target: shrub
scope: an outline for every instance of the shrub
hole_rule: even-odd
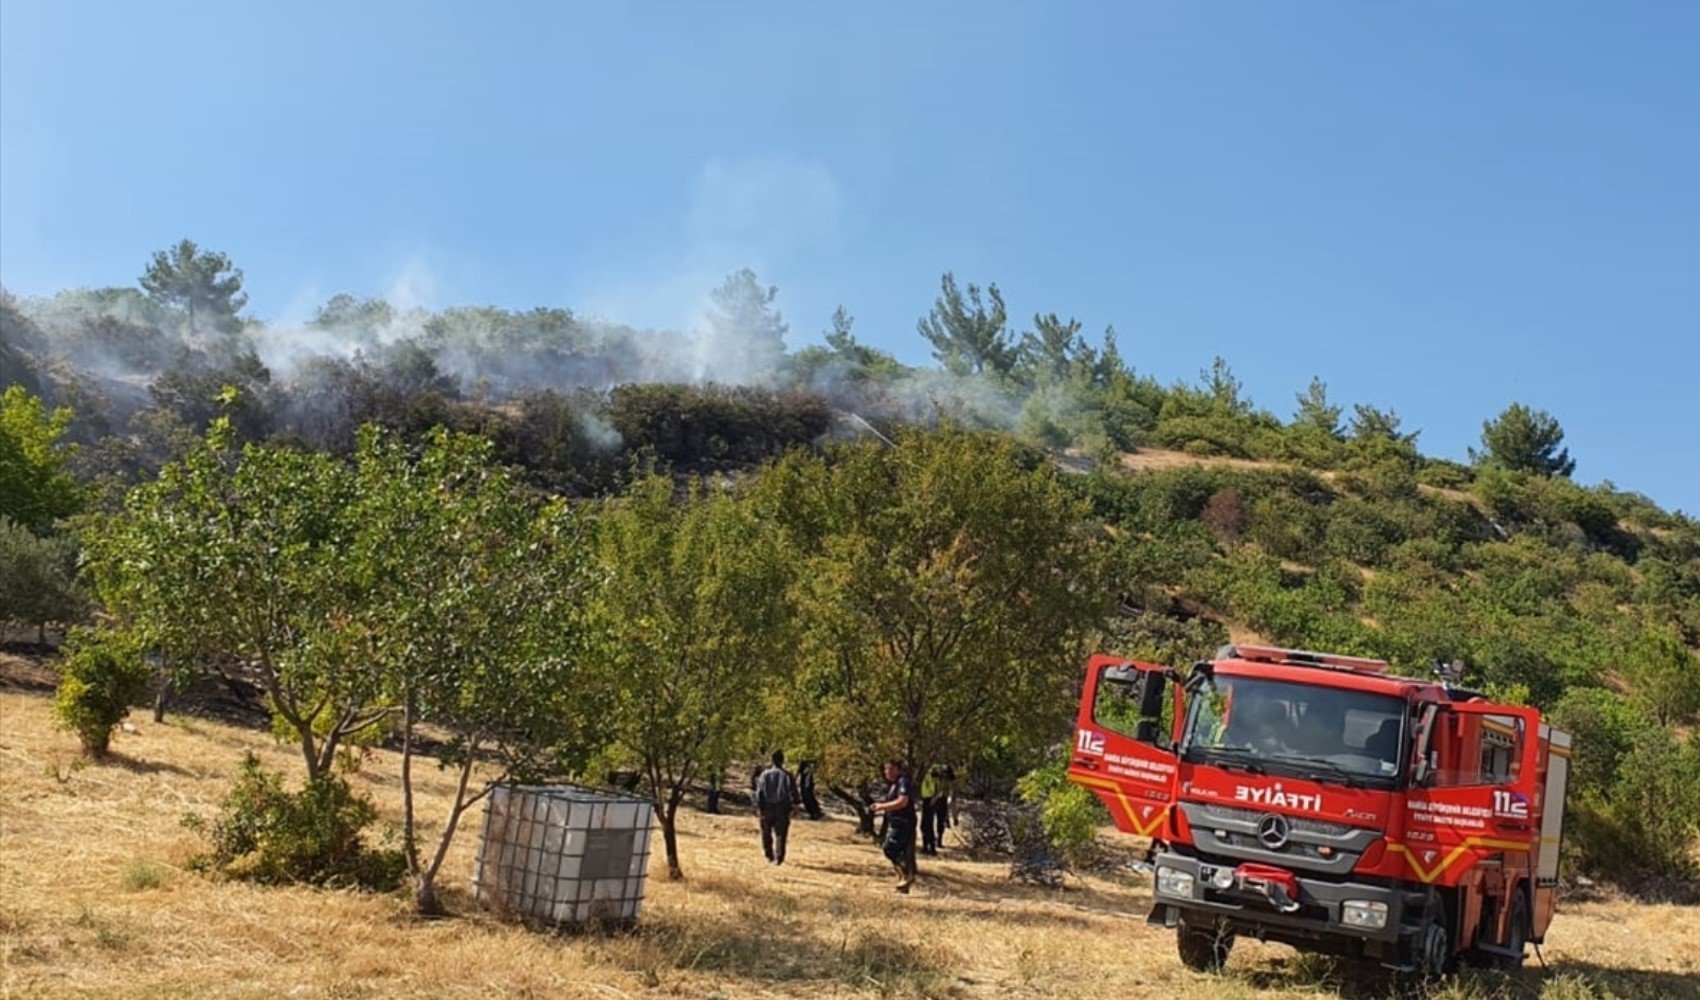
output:
[[[324,885],[354,885],[388,891],[399,884],[404,865],[400,851],[368,849],[361,834],[374,820],[377,812],[369,800],[354,793],[342,778],[327,775],[309,780],[298,793],[284,791],[281,775],[263,769],[254,754],[248,754],[210,829],[211,853],[194,859],[193,867],[265,884],[300,882]],[[200,816],[185,817],[185,825],[198,829],[204,825]]]
[[[79,629],[72,633],[61,681],[56,694],[53,711],[59,727],[77,734],[87,755],[96,759],[104,758],[108,750],[112,730],[128,713],[130,707],[144,699],[150,686],[151,673],[134,644],[113,632]]]
[[[777,456],[792,446],[807,445],[831,428],[832,412],[821,399],[807,394],[740,387],[637,384],[620,386],[610,394],[608,420],[631,451],[649,449],[666,462],[689,467],[756,462]]]
[[[1462,490],[1468,489],[1474,478],[1474,470],[1467,466],[1457,462],[1443,459],[1427,459],[1418,471],[1417,478],[1419,483],[1436,488]]]
[[[1696,873],[1693,849],[1700,832],[1700,745],[1680,740],[1673,729],[1654,725],[1625,698],[1603,688],[1573,688],[1553,708],[1553,722],[1575,737],[1569,811],[1573,821],[1566,830],[1567,852],[1583,868],[1617,879],[1692,878]]]
[[[1090,792],[1066,780],[1067,754],[1056,756],[1044,766],[1028,773],[1017,784],[1017,791],[1023,801],[1038,809],[1039,821],[1045,839],[1053,851],[1072,867],[1082,866],[1090,859],[1096,844],[1096,829],[1106,818],[1102,805]]]
[[[82,618],[87,611],[87,598],[75,580],[77,555],[75,543],[68,537],[38,537],[22,525],[0,514],[0,621],[11,621],[44,627],[47,622],[73,622]]]
[[[158,864],[140,859],[134,859],[126,866],[123,876],[123,884],[125,889],[132,892],[157,889],[165,883],[166,869]]]
[[[1587,868],[1627,881],[1663,880],[1686,881],[1696,878],[1695,843],[1700,834],[1700,747],[1682,742],[1670,728],[1654,727],[1639,732],[1630,751],[1623,756],[1609,797],[1583,794],[1573,810],[1575,840]]]
[[[1222,544],[1232,544],[1237,542],[1245,530],[1247,519],[1246,505],[1237,489],[1229,487],[1212,495],[1200,515],[1200,520]]]

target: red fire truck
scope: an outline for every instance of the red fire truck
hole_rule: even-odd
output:
[[[1201,971],[1221,968],[1239,934],[1430,975],[1449,973],[1459,961],[1504,968],[1520,966],[1527,942],[1541,942],[1553,915],[1571,739],[1543,722],[1537,709],[1497,703],[1448,683],[1391,675],[1379,660],[1239,644],[1182,674],[1159,665],[1098,654],[1089,664],[1068,775],[1103,800],[1120,830],[1150,838],[1155,904],[1149,922],[1175,928],[1182,963]]]

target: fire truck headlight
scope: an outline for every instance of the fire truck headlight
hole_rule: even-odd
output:
[[[1194,879],[1189,873],[1170,867],[1158,867],[1156,878],[1156,889],[1159,894],[1191,898],[1193,893]]]
[[[1369,929],[1382,929],[1386,927],[1388,918],[1388,909],[1385,903],[1377,901],[1355,900],[1347,900],[1342,904],[1341,915],[1342,923],[1348,926]]]

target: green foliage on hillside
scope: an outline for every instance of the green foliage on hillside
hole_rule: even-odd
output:
[[[904,621],[850,585],[880,576],[917,612],[948,611],[954,581],[991,572],[969,552],[976,508],[951,475],[915,483],[944,446],[979,455],[977,431],[1003,435],[987,485],[1045,468],[1049,490],[1013,517],[1066,510],[1069,529],[1094,540],[1095,601],[1082,601],[1070,626],[1114,650],[1182,665],[1234,637],[1387,658],[1399,672],[1423,673],[1433,660],[1463,659],[1469,686],[1535,704],[1576,726],[1593,755],[1578,765],[1576,860],[1604,872],[1692,876],[1687,828],[1644,817],[1700,816],[1700,760],[1692,733],[1700,703],[1700,523],[1610,484],[1580,484],[1555,416],[1515,403],[1484,423],[1483,450],[1468,464],[1423,455],[1420,430],[1374,402],[1337,400],[1314,378],[1287,419],[1259,407],[1220,357],[1191,381],[1166,384],[1137,369],[1109,329],[1095,342],[1059,312],[1011,320],[998,287],[943,279],[935,306],[917,327],[944,369],[910,368],[858,341],[842,308],[820,344],[786,352],[777,291],[744,270],[717,289],[702,335],[639,330],[561,309],[451,308],[435,314],[342,294],[300,331],[235,318],[241,292],[229,260],[174,249],[146,288],[68,292],[47,301],[0,300],[10,441],[6,501],[38,532],[77,507],[90,484],[109,511],[132,485],[125,516],[88,536],[97,564],[130,568],[106,581],[109,604],[151,609],[149,639],[170,649],[259,660],[283,685],[365,719],[380,688],[328,682],[347,651],[326,639],[343,628],[342,609],[365,592],[323,585],[359,527],[315,510],[353,501],[348,471],[364,424],[387,429],[398,453],[424,454],[441,427],[490,442],[482,461],[512,467],[512,489],[585,500],[594,514],[646,472],[735,483],[774,463],[767,520],[801,538],[791,559],[814,570],[789,596],[809,609],[800,633],[815,651],[861,665],[888,662]],[[280,602],[271,622],[238,626],[218,610],[257,592]],[[1156,447],[1191,457],[1130,471],[1123,456]],[[701,508],[699,499],[644,509],[659,523]],[[314,771],[322,734],[303,716],[304,759]],[[181,556],[199,545],[222,554],[204,567]],[[851,541],[903,553],[900,566]],[[962,523],[919,530],[923,513]],[[743,385],[714,385],[717,370]],[[167,592],[193,586],[204,600]]]

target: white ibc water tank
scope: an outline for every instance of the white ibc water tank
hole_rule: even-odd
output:
[[[551,923],[574,924],[595,921],[626,923],[636,920],[645,889],[653,806],[647,799],[564,786],[504,786],[493,786],[487,799],[482,839],[472,881],[477,900],[518,916]]]

